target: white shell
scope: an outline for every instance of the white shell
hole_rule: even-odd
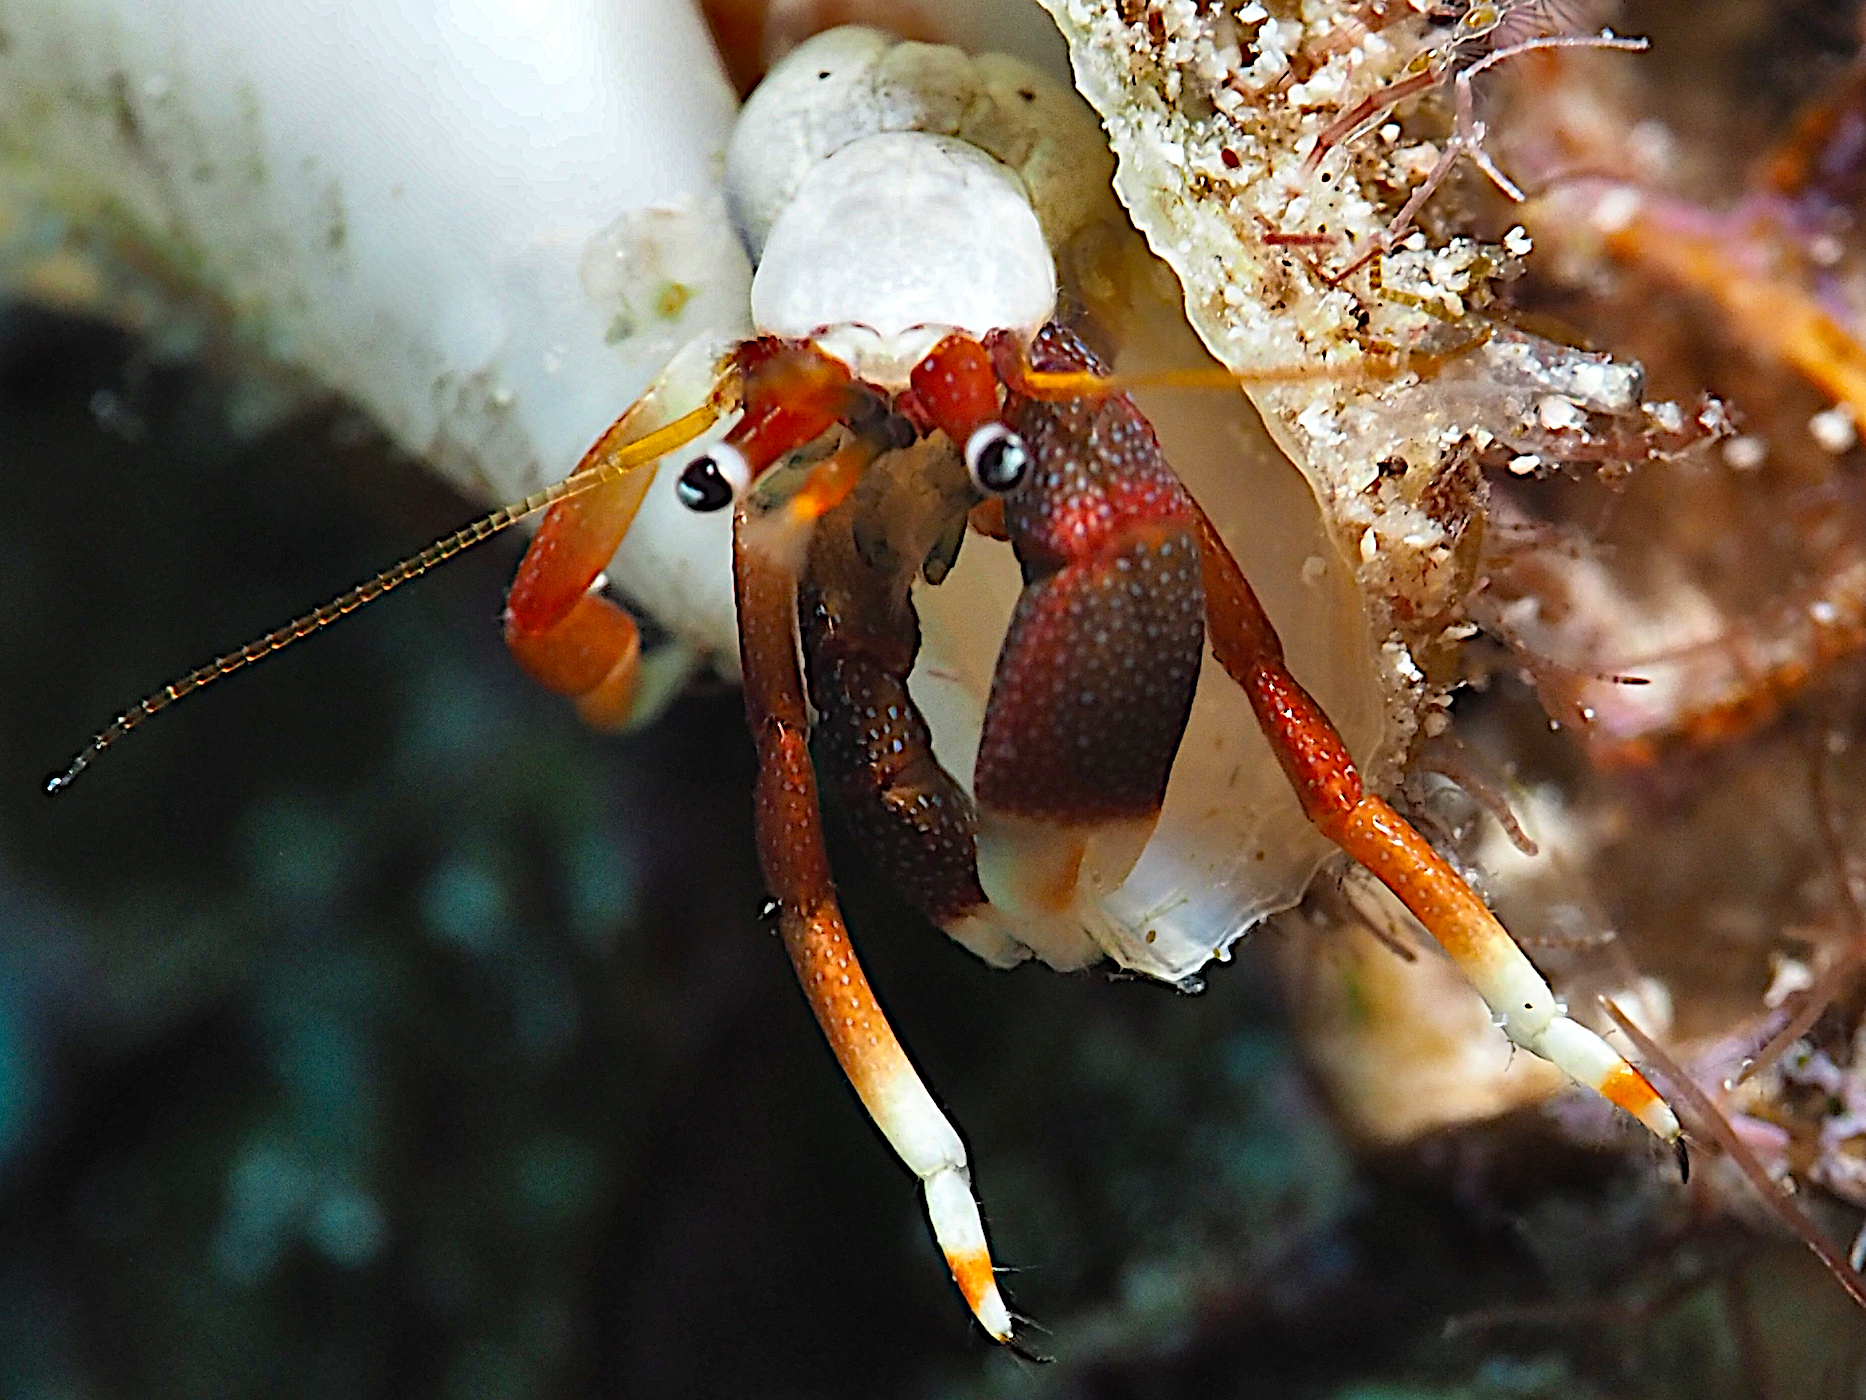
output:
[[[1021,182],[1005,166],[975,147],[953,138],[903,132],[871,136],[844,147],[815,167],[771,228],[752,286],[752,316],[758,331],[791,339],[811,339],[870,384],[904,388],[909,372],[949,330],[979,336],[1003,328],[1033,335],[1051,315],[1057,293],[1053,259]]]
[[[771,69],[744,103],[728,149],[726,180],[730,211],[753,262],[761,258],[766,238],[780,213],[792,203],[806,176],[824,159],[852,141],[888,130],[918,130],[919,94],[914,92],[888,112],[871,98],[874,71],[894,41],[869,29],[847,27],[831,30],[804,43]]]
[[[18,152],[0,177],[0,262],[12,282],[45,276],[46,208],[143,246],[235,315],[244,344],[231,358],[268,357],[358,401],[405,449],[434,461],[463,460],[472,489],[511,500],[559,477],[684,341],[715,325],[713,286],[743,302],[744,264],[732,240],[678,239],[719,264],[681,270],[691,289],[675,313],[633,335],[577,281],[583,247],[623,211],[655,206],[717,223],[719,200],[704,198],[731,125],[733,100],[696,13],[663,0],[378,0],[362,5],[312,5],[300,0],[39,0],[4,8],[8,43],[0,53],[0,127]],[[156,328],[158,287],[113,285],[128,269],[105,268],[95,299],[108,312]]]
[[[878,133],[914,131],[957,138],[1003,162],[1020,177],[1052,249],[1063,249],[1083,227],[1102,219],[1109,210],[1113,162],[1093,113],[1075,92],[1024,61],[1002,54],[970,55],[954,47],[904,42],[868,29],[847,26],[821,34],[800,45],[775,66],[746,102],[728,148],[726,183],[732,215],[749,256],[759,261],[772,226],[816,167],[847,145]]]

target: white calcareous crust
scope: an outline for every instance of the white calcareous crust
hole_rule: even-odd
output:
[[[1020,179],[1004,165],[966,142],[930,134],[901,132],[865,137],[816,165],[771,228],[752,286],[752,320],[760,332],[791,339],[813,339],[868,383],[904,388],[910,370],[951,330],[979,337],[1003,328],[1031,336],[1050,318],[1056,297],[1054,262]]]
[[[1075,92],[1023,61],[1003,54],[971,55],[951,46],[905,42],[866,28],[844,27],[818,35],[795,49],[772,69],[746,103],[728,149],[726,182],[732,217],[749,254],[758,262],[777,217],[794,202],[812,170],[844,147],[886,132],[916,132],[956,138],[1010,167],[1022,182],[1051,249],[1061,249],[1085,226],[1106,217],[1113,164],[1095,116]]]

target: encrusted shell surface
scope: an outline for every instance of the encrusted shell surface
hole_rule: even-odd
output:
[[[1179,0],[1145,4],[1043,0],[1068,38],[1078,86],[1101,114],[1118,161],[1115,187],[1138,227],[1183,283],[1188,317],[1211,352],[1242,377],[1273,438],[1313,482],[1333,531],[1374,608],[1387,702],[1386,737],[1376,775],[1385,780],[1411,744],[1432,676],[1442,673],[1461,636],[1459,607],[1471,581],[1477,500],[1464,469],[1475,451],[1500,443],[1531,454],[1550,437],[1538,405],[1553,397],[1609,418],[1640,414],[1637,369],[1519,332],[1503,332],[1478,316],[1493,280],[1514,270],[1512,250],[1414,231],[1358,269],[1342,271],[1386,231],[1439,154],[1383,118],[1343,132],[1337,124],[1402,80],[1448,42],[1421,14],[1370,31],[1359,3],[1317,0],[1299,7],[1206,7]]]
[[[1441,152],[1392,117],[1384,95],[1434,72],[1448,87],[1472,37],[1391,6],[1370,28],[1369,7],[1342,0],[1210,6],[1175,0],[1042,0],[1067,36],[1077,84],[1101,115],[1118,162],[1114,188],[1151,247],[1178,275],[1190,323],[1211,353],[1239,375],[1271,438],[1312,484],[1329,535],[1368,609],[1380,744],[1355,750],[1376,785],[1393,784],[1418,739],[1443,731],[1463,640],[1475,631],[1462,612],[1480,558],[1486,493],[1476,461],[1499,456],[1526,471],[1578,456],[1590,430],[1610,424],[1627,439],[1714,436],[1725,429],[1714,403],[1697,419],[1673,405],[1645,403],[1638,366],[1549,341],[1485,313],[1498,283],[1518,274],[1531,242],[1519,227],[1494,246],[1461,235],[1457,201],[1441,198],[1427,227],[1395,228],[1401,209],[1437,167]],[[1475,999],[1433,954],[1406,964],[1325,914],[1319,938],[1291,931],[1285,960],[1316,1059],[1357,1128],[1392,1141],[1548,1094],[1555,1080],[1510,1057]],[[1401,1064],[1419,1093],[1395,1093],[1380,1067]],[[1324,704],[1352,736],[1355,715],[1318,685]],[[1369,923],[1406,918],[1370,891]],[[1292,669],[1311,685],[1313,660],[1292,647]],[[1272,572],[1246,562],[1259,589],[1275,587]]]

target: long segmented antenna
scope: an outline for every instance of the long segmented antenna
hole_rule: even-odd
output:
[[[46,779],[47,794],[62,791],[102,753],[151,717],[211,683],[266,658],[525,519],[565,499],[593,490],[640,466],[675,451],[705,432],[727,409],[728,387],[723,384],[707,403],[644,437],[620,444],[612,440],[625,429],[626,416],[597,440],[573,474],[513,504],[503,506],[376,575],[371,579],[236,650],[194,670],[153,693],[116,717],[81,750],[63,772]]]
[[[1017,392],[1028,397],[1054,401],[1075,398],[1098,398],[1117,393],[1155,389],[1223,389],[1340,379],[1375,380],[1396,378],[1406,370],[1410,356],[1369,354],[1346,363],[1308,362],[1239,371],[1219,364],[1196,367],[1165,367],[1130,373],[1114,372],[1039,370],[1030,365],[1022,347],[1008,339],[993,346],[999,371]]]

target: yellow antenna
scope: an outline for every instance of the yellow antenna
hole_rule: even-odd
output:
[[[64,771],[47,779],[44,790],[54,794],[65,788],[102,753],[148,719],[205,686],[272,655],[519,522],[563,500],[593,490],[642,465],[677,450],[707,430],[725,410],[730,388],[724,383],[705,404],[642,438],[621,444],[613,441],[627,423],[627,415],[597,441],[572,475],[517,502],[494,511],[394,565],[352,589],[259,638],[192,671],[150,695],[116,717],[75,756]]]
[[[1216,365],[1099,374],[1091,371],[1052,371],[1021,367],[1013,391],[1038,399],[1096,398],[1115,393],[1161,388],[1194,389],[1223,389],[1341,379],[1374,380],[1396,378],[1411,361],[1402,355],[1368,353],[1359,359],[1335,365],[1320,361],[1239,371]]]

